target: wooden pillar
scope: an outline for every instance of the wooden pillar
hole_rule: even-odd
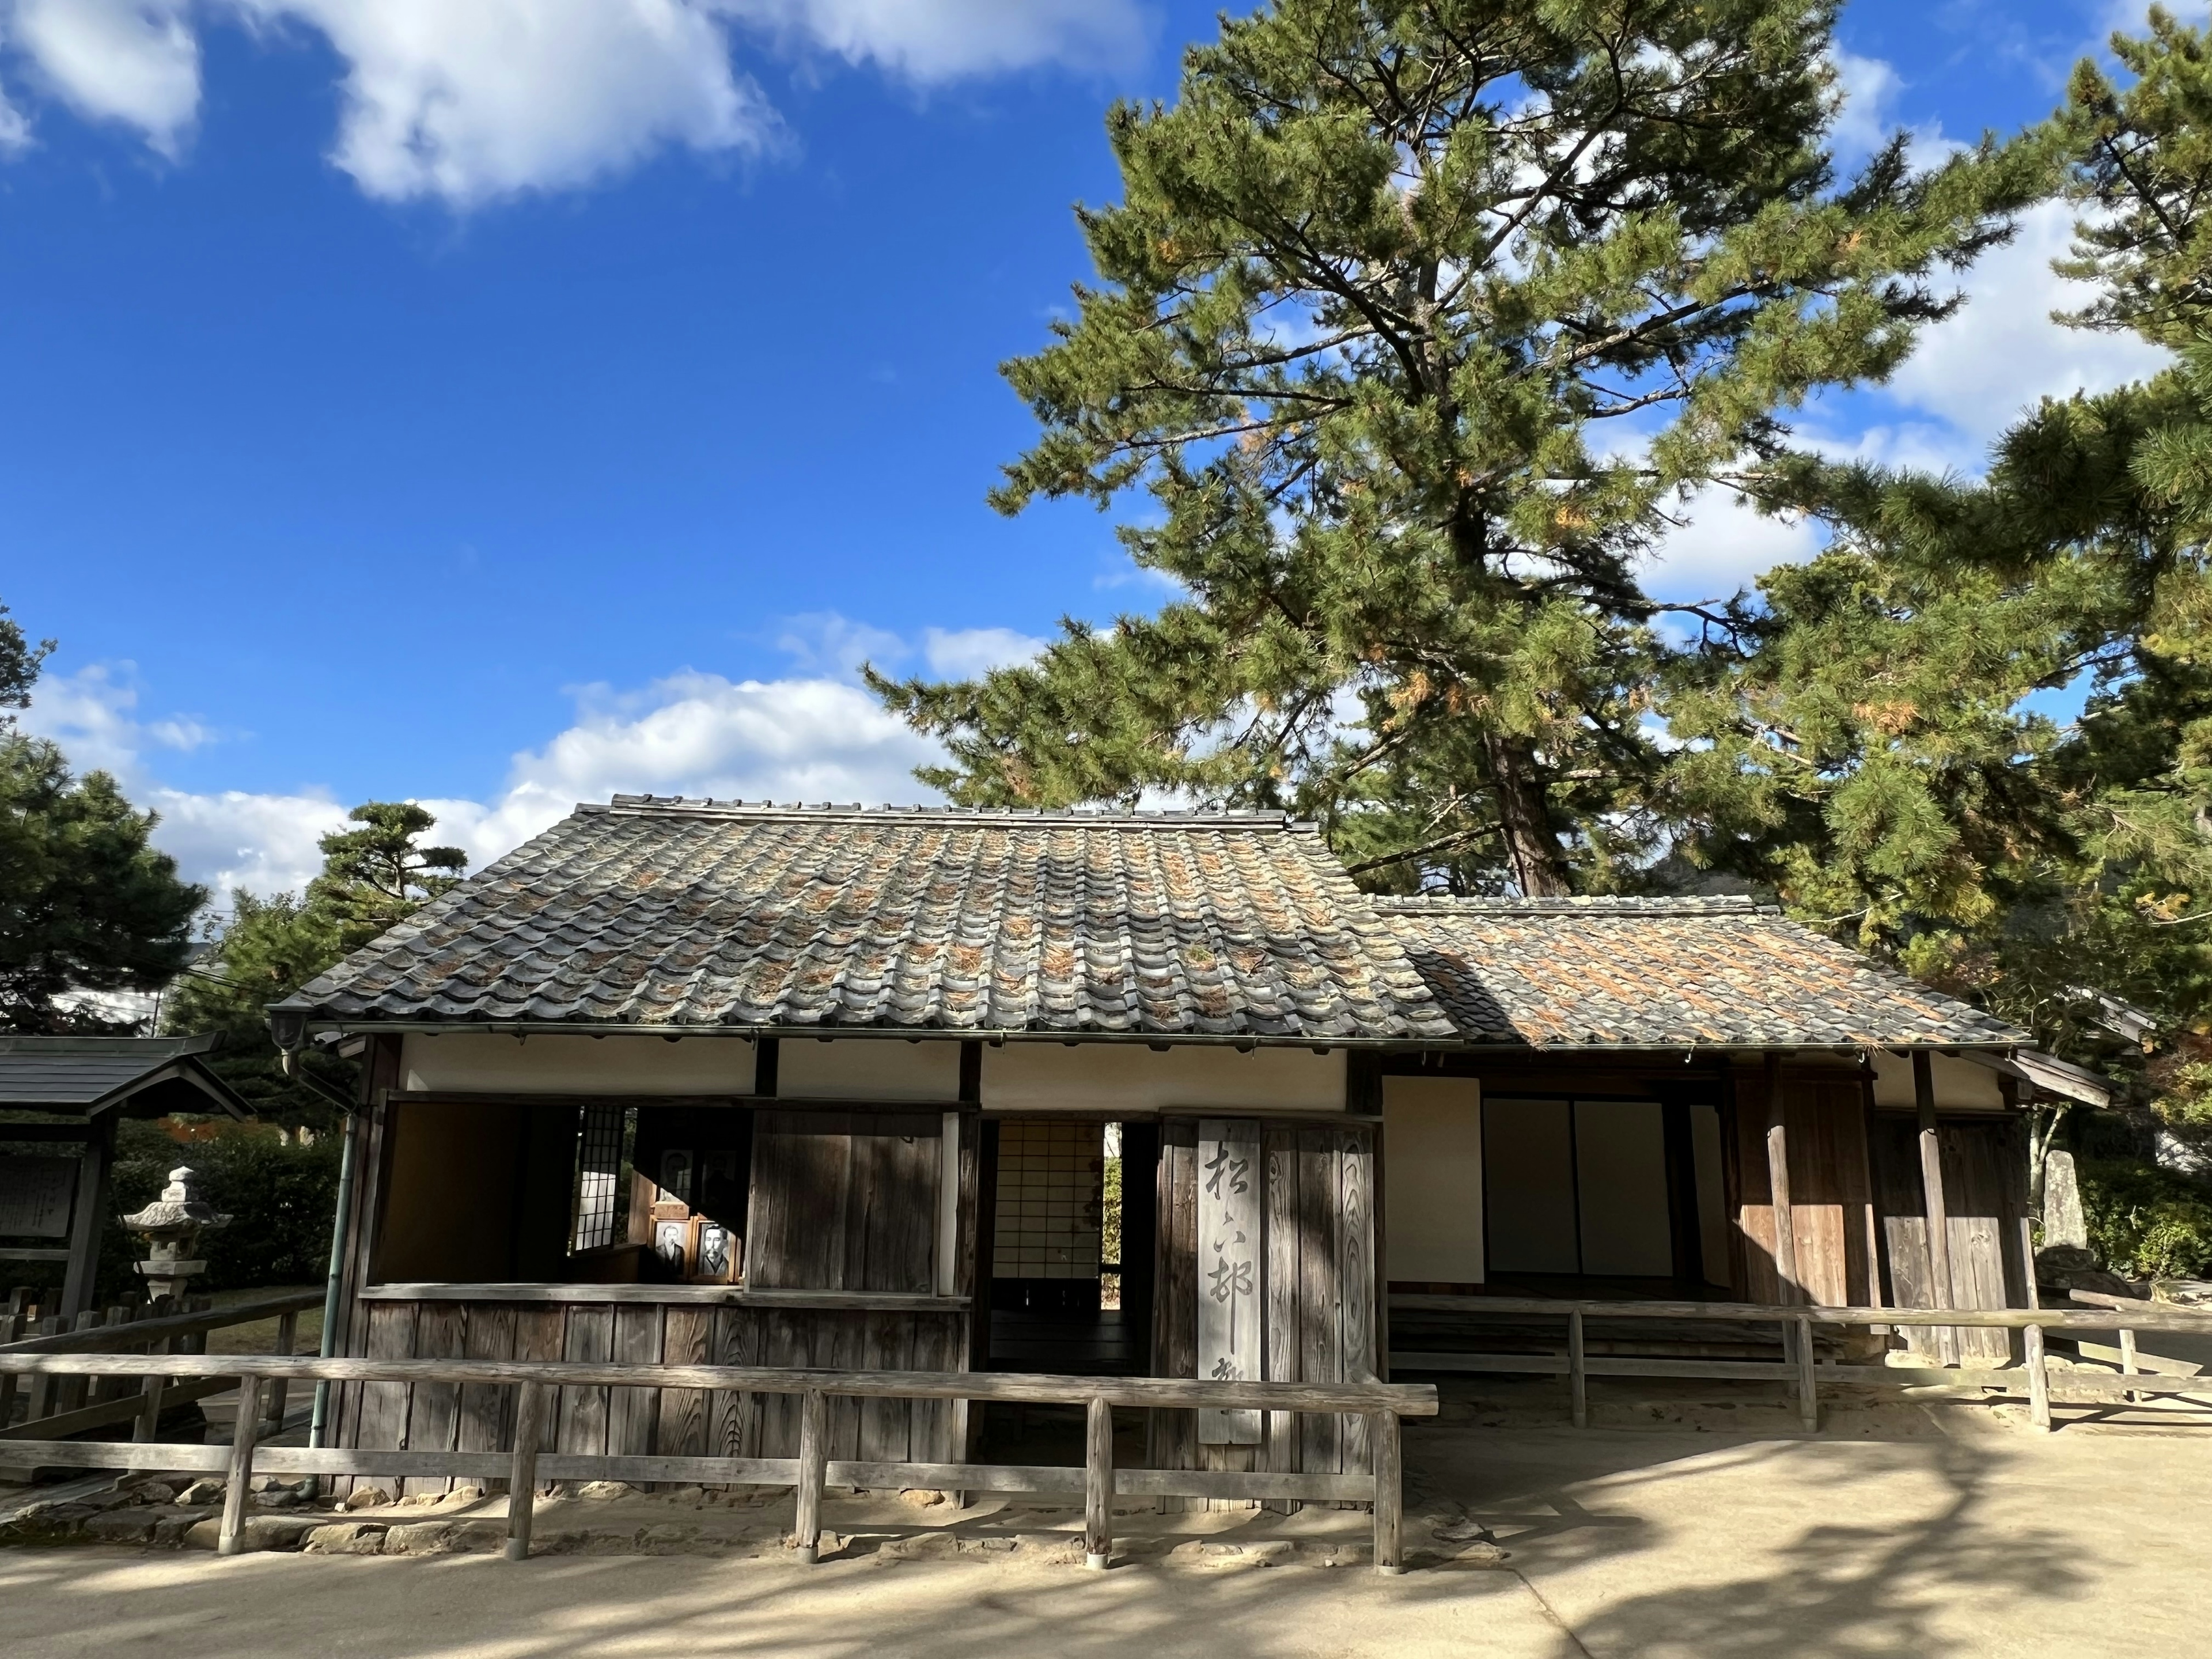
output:
[[[1586,1427],[1588,1420],[1585,1333],[1583,1312],[1577,1307],[1569,1313],[1569,1376],[1572,1425],[1578,1429]]]
[[[798,1560],[811,1565],[817,1560],[821,1509],[827,1449],[826,1398],[820,1389],[807,1389],[802,1396],[798,1480],[795,1492],[794,1540]]]
[[[507,1559],[517,1561],[528,1558],[534,1517],[538,1449],[544,1436],[546,1400],[546,1385],[533,1380],[520,1384],[508,1492],[508,1534],[504,1552]]]
[[[1115,1487],[1115,1464],[1112,1413],[1108,1401],[1095,1396],[1088,1403],[1086,1417],[1085,1506],[1086,1567],[1103,1571],[1109,1565],[1112,1547],[1112,1506]]]
[[[241,1379],[228,1469],[223,1506],[218,1532],[217,1553],[227,1556],[238,1553],[243,1547],[242,1532],[252,1476],[253,1455],[262,1414],[264,1380],[257,1376]]]
[[[71,1320],[91,1309],[94,1300],[100,1246],[109,1206],[110,1181],[115,1146],[115,1118],[111,1111],[88,1121],[84,1150],[80,1162],[60,1312]]]
[[[1781,1055],[1776,1051],[1766,1052],[1764,1068],[1766,1095],[1765,1148],[1769,1178],[1770,1205],[1773,1218],[1774,1260],[1778,1281],[1778,1300],[1785,1304],[1802,1300],[1802,1293],[1797,1273],[1795,1228],[1790,1180],[1784,1101],[1781,1083]]]
[[[1378,1574],[1395,1577],[1402,1568],[1402,1475],[1401,1425],[1395,1411],[1383,1410],[1370,1415],[1370,1431],[1375,1473],[1373,1566]]]
[[[2023,1328],[2024,1358],[2030,1393],[2031,1420],[2036,1429],[2048,1432],[2052,1425],[2043,1328],[2039,1325],[2030,1324]]]
[[[1947,1212],[1943,1185],[1940,1140],[1932,1079],[1932,1057],[1926,1049],[1915,1049],[1912,1060],[1927,1236],[1929,1253],[1932,1305],[1942,1310],[1954,1307]]]

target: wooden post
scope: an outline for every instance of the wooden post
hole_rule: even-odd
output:
[[[1085,1464],[1085,1565],[1089,1569],[1103,1571],[1109,1566],[1112,1547],[1112,1506],[1115,1486],[1112,1409],[1105,1399],[1094,1396],[1088,1403],[1086,1420]]]
[[[71,1318],[91,1309],[94,1298],[100,1244],[109,1206],[110,1179],[115,1146],[115,1116],[110,1112],[88,1123],[79,1170],[68,1249],[69,1255],[59,1311]]]
[[[1948,1213],[1942,1179],[1940,1142],[1932,1079],[1932,1057],[1926,1049],[1915,1049],[1912,1060],[1927,1234],[1930,1261],[1930,1285],[1934,1307],[1948,1310],[1954,1306],[1948,1226]]]
[[[88,1403],[92,1396],[90,1379],[81,1376],[58,1377],[52,1397],[52,1409],[57,1414],[75,1410]],[[97,1310],[88,1310],[76,1316],[73,1322],[65,1322],[64,1328],[75,1332],[85,1332],[99,1328],[105,1323],[104,1316]]]
[[[1769,1050],[1765,1056],[1765,1079],[1767,1091],[1765,1145],[1774,1237],[1774,1260],[1778,1287],[1777,1300],[1785,1305],[1801,1299],[1801,1288],[1798,1278],[1794,1219],[1790,1177],[1784,1096],[1781,1086],[1779,1053]]]
[[[817,1560],[820,1514],[826,1463],[826,1400],[821,1389],[807,1389],[802,1398],[799,1477],[795,1492],[794,1542],[799,1561],[811,1565]]]
[[[253,1455],[260,1419],[264,1387],[262,1377],[241,1378],[217,1547],[219,1555],[236,1555],[242,1547],[242,1528],[249,1493]]]
[[[2026,1306],[2031,1310],[2039,1310],[2040,1303],[2033,1239],[2032,1218],[2023,1215],[2020,1219],[2018,1230],[2024,1276]]]
[[[1402,1569],[1402,1514],[1401,1425],[1396,1413],[1385,1410],[1370,1414],[1370,1431],[1374,1468],[1374,1566],[1378,1574],[1395,1577]]]
[[[52,1374],[33,1375],[27,1394],[26,1422],[39,1420],[52,1414],[56,1385],[59,1379]],[[61,1334],[65,1328],[65,1322],[59,1314],[44,1316],[38,1322],[35,1334],[41,1337]]]
[[[1816,1363],[1812,1323],[1810,1317],[1800,1316],[1796,1321],[1795,1342],[1796,1349],[1799,1403],[1802,1424],[1808,1431],[1817,1431],[1819,1425]]]
[[[508,1534],[505,1547],[506,1559],[518,1562],[528,1558],[534,1516],[538,1449],[544,1436],[546,1395],[545,1384],[533,1380],[520,1384],[509,1480],[508,1509]]]
[[[270,1384],[267,1417],[268,1431],[270,1434],[281,1433],[286,1406],[288,1379],[276,1378]],[[288,1358],[293,1356],[297,1339],[297,1312],[280,1316],[274,1352]]]
[[[1570,1310],[1568,1327],[1571,1421],[1576,1428],[1585,1428],[1588,1421],[1584,1322],[1582,1310]]]
[[[2138,1370],[2135,1331],[2124,1328],[2118,1332],[2121,1371],[2124,1376],[2136,1375]],[[2130,1389],[2124,1397],[2132,1404],[2138,1399],[2137,1395]]]
[[[2023,1328],[2024,1359],[2028,1376],[2032,1423],[2039,1429],[2048,1432],[2051,1427],[2051,1408],[2043,1328],[2039,1325],[2031,1324]]]

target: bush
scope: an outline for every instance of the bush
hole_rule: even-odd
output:
[[[324,1136],[311,1146],[286,1143],[264,1125],[222,1124],[210,1139],[179,1143],[155,1124],[127,1121],[119,1127],[112,1215],[132,1213],[156,1198],[174,1166],[190,1165],[199,1195],[233,1219],[228,1226],[203,1235],[201,1251],[210,1268],[194,1282],[197,1291],[319,1283],[326,1276],[341,1147],[337,1135]],[[110,1220],[100,1262],[100,1297],[101,1304],[143,1296],[143,1282],[131,1266],[143,1256],[143,1241]]]
[[[2114,1271],[2136,1278],[2197,1278],[2212,1276],[2212,1185],[2155,1165],[2128,1161],[2101,1159],[2081,1162],[2078,1170],[2091,1246],[2101,1260]]]

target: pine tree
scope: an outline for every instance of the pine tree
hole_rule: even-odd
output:
[[[1816,388],[1881,379],[1951,303],[1942,278],[2007,233],[2007,216],[2040,188],[2040,155],[1988,143],[1924,173],[1908,165],[1902,137],[1839,182],[1824,142],[1837,107],[1826,0],[1283,0],[1190,52],[1173,106],[1117,106],[1108,120],[1123,199],[1079,215],[1099,276],[1048,347],[1005,370],[1044,429],[993,498],[1005,512],[1064,495],[1121,509],[1130,558],[1182,591],[1158,613],[1096,630],[1072,622],[1037,661],[964,684],[873,683],[918,727],[945,740],[953,764],[923,776],[961,801],[1052,805],[1176,791],[1210,801],[1286,805],[1322,818],[1338,850],[1376,883],[1550,892],[1634,883],[1664,843],[1663,753],[1647,722],[1671,655],[1637,570],[1684,496],[1717,480],[1755,491],[1789,446],[1781,416]]]
[[[156,815],[134,810],[112,777],[100,770],[75,777],[57,745],[16,732],[12,710],[25,708],[52,640],[33,647],[0,605],[0,1030],[42,1034],[108,1029],[112,1025],[72,994],[157,989],[184,966],[191,951],[191,922],[207,896],[204,889],[179,881],[174,861],[149,845]]]

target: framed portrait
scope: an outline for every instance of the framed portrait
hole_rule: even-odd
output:
[[[698,1223],[693,1277],[708,1283],[726,1283],[734,1279],[739,1241],[737,1235],[718,1223],[702,1219]]]
[[[679,1278],[686,1274],[690,1249],[691,1223],[683,1219],[656,1219],[653,1224],[653,1249],[657,1257],[672,1273]]]

